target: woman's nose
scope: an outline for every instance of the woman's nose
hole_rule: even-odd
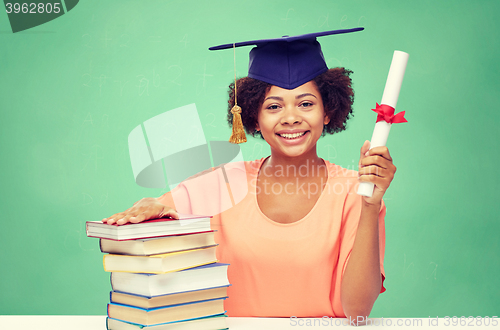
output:
[[[287,107],[284,112],[281,120],[281,124],[285,125],[286,124],[291,125],[295,124],[299,124],[303,121],[300,115],[297,110],[293,107]]]

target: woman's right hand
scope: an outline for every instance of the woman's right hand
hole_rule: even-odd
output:
[[[176,219],[180,218],[176,210],[161,203],[156,198],[143,198],[137,202],[130,208],[125,211],[115,214],[107,218],[102,219],[102,223],[122,225],[128,223],[138,223],[146,220],[169,217]]]

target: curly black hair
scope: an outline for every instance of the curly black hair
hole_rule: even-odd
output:
[[[354,100],[354,92],[352,88],[351,71],[344,68],[333,68],[320,75],[313,79],[321,95],[324,107],[325,114],[330,118],[330,122],[324,126],[322,135],[340,132],[346,129],[346,121],[354,115],[352,107]],[[242,109],[241,117],[245,131],[253,136],[262,136],[260,132],[256,130],[258,119],[258,112],[263,103],[266,94],[270,89],[272,85],[262,81],[247,77],[237,79],[237,103]],[[232,115],[231,110],[234,105],[234,82],[229,87],[229,95],[227,120],[231,128],[232,125]]]

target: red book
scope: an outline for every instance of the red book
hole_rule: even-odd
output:
[[[150,238],[203,232],[211,230],[210,225],[210,217],[204,216],[189,215],[179,214],[180,220],[168,218],[164,218],[144,221],[136,224],[129,223],[119,226],[115,224],[110,225],[101,221],[86,221],[86,227],[87,236],[92,237],[116,240],[126,240]]]

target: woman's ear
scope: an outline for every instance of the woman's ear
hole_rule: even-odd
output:
[[[257,122],[255,130],[258,131],[260,131],[260,128],[258,123]]]
[[[330,120],[329,116],[325,115],[324,118],[324,125],[327,125],[330,121]]]

